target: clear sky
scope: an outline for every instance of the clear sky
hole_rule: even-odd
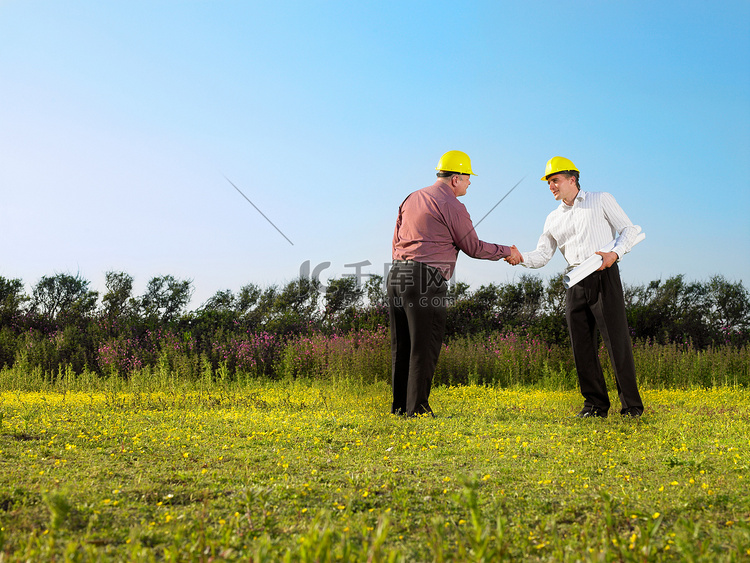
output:
[[[194,281],[193,309],[219,290],[239,288],[249,282],[265,287],[294,280],[307,260],[324,281],[356,270],[350,265],[370,261],[361,272],[384,274],[399,203],[412,191],[432,184],[439,155],[454,148],[469,153],[476,174],[463,201],[476,224],[518,181],[522,182],[476,229],[483,240],[533,249],[547,215],[557,204],[540,178],[550,156],[567,156],[580,168],[582,189],[611,192],[648,237],[620,263],[624,283],[638,284],[682,274],[689,280],[706,280],[715,273],[750,286],[750,14],[749,1],[407,1],[197,1],[0,0],[0,276],[23,279],[29,290],[44,274],[79,273],[103,292],[105,271],[125,271],[134,277],[137,295],[153,276],[169,274]],[[455,278],[473,286],[512,281],[525,272],[551,277],[566,266],[559,253],[544,269],[532,270],[459,256]],[[229,178],[269,220],[238,194]]]

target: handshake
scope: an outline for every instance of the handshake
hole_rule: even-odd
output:
[[[511,248],[511,254],[503,259],[508,263],[513,266],[517,265],[523,261],[522,255],[514,244]]]

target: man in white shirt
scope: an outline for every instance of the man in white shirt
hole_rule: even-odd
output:
[[[558,247],[568,263],[568,272],[594,254],[602,256],[602,264],[599,269],[566,290],[566,315],[581,392],[584,398],[584,406],[577,417],[607,417],[610,404],[606,384],[598,357],[598,329],[606,345],[615,374],[622,416],[641,417],[644,408],[638,389],[631,341],[628,328],[621,282],[617,263],[632,247],[641,229],[632,223],[611,194],[604,192],[587,192],[580,190],[579,171],[569,159],[557,156],[547,162],[545,173],[541,180],[547,182],[553,195],[562,204],[548,215],[536,249],[522,253],[520,258],[509,257],[505,260],[514,265],[520,263],[531,268],[546,266]],[[599,251],[614,239],[615,243],[610,253]]]

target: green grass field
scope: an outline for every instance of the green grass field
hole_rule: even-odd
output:
[[[744,388],[642,391],[647,411],[642,419],[579,420],[572,417],[583,402],[576,391],[441,386],[434,389],[431,401],[437,418],[404,419],[390,415],[388,385],[295,381],[243,385],[177,384],[158,391],[126,384],[39,392],[5,391],[0,394],[0,561],[491,561],[504,560],[583,561],[750,561],[750,392]]]

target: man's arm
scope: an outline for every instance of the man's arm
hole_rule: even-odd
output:
[[[536,249],[532,251],[528,251],[520,254],[520,263],[529,268],[540,268],[546,265],[554,255],[557,248],[557,242],[550,233],[549,228],[551,218],[548,216],[544,226],[543,232],[538,241]]]
[[[631,250],[636,238],[641,231],[640,227],[633,224],[612,195],[603,191],[601,202],[605,217],[612,227],[618,234],[612,251],[617,257],[607,265],[603,253],[599,252],[596,253],[602,255],[604,263],[602,269],[611,266],[614,261],[619,260],[625,254]]]
[[[511,256],[511,250],[508,246],[495,243],[490,243],[480,240],[475,230],[469,214],[464,205],[456,200],[444,208],[444,215],[454,243],[456,247],[470,257],[478,259],[497,260]]]

